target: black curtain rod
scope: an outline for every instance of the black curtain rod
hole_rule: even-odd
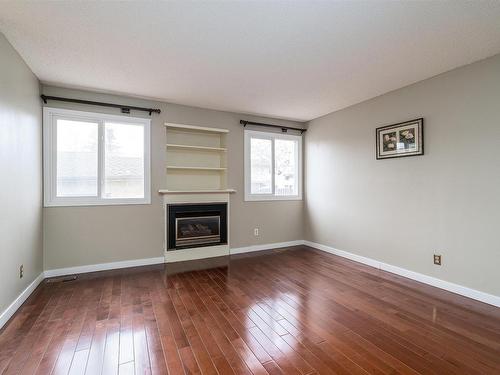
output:
[[[150,116],[152,113],[156,113],[160,114],[162,110],[158,109],[132,106],[101,102],[91,101],[76,99],[66,98],[51,96],[41,95],[41,99],[47,104],[47,100],[53,100],[65,102],[84,104],[91,105],[110,107],[116,108],[120,108],[122,113],[130,114],[130,110],[134,110],[148,112]]]
[[[297,128],[284,126],[263,123],[248,121],[244,120],[240,120],[240,124],[241,124],[245,127],[248,125],[271,127],[279,128],[286,134],[287,130],[291,130],[300,131],[301,134],[308,130],[306,129]]]

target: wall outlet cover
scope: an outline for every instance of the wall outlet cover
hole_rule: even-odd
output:
[[[441,265],[441,257],[443,256],[434,254],[434,264],[437,265]]]

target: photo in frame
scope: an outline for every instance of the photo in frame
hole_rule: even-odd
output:
[[[404,122],[376,128],[376,159],[382,159],[400,157],[415,156],[424,154],[423,123],[423,118],[420,118]]]

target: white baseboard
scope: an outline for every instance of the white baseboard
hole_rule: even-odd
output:
[[[399,275],[423,283],[461,295],[479,301],[498,307],[500,307],[500,297],[473,289],[457,284],[416,272],[382,262],[345,251],[336,249],[332,247],[325,245],[308,241],[303,241],[304,245],[352,260],[373,267]]]
[[[100,271],[133,267],[149,265],[160,264],[165,262],[165,257],[157,257],[155,258],[148,258],[131,260],[114,262],[97,264],[64,268],[48,270],[47,269],[44,273],[45,278],[55,277],[73,274],[77,274]]]
[[[230,253],[231,255],[251,252],[267,250],[275,249],[279,248],[295,246],[304,244],[304,240],[296,240],[292,241],[276,243],[257,245],[235,248],[231,248]]]
[[[21,293],[0,315],[0,330],[14,314],[26,300],[33,292],[36,288],[44,279],[44,274],[43,272],[38,276],[37,276],[33,282],[23,291]]]
[[[198,254],[194,251],[182,253],[182,250],[169,252],[166,252],[166,257],[149,258],[115,262],[97,264],[56,269],[46,270],[44,274],[45,278],[55,277],[73,274],[77,274],[124,268],[148,265],[191,260],[228,255],[228,250],[227,246],[215,246],[213,247],[199,248],[203,250],[203,254]],[[302,240],[296,240],[287,242],[275,243],[235,248],[229,250],[229,254],[236,254],[273,249],[301,245],[305,242]],[[207,252],[206,249],[216,249],[218,251],[212,252]]]
[[[420,282],[495,306],[500,307],[500,296],[493,295],[433,277],[358,255],[345,251],[336,249],[330,246],[303,240],[297,240],[285,242],[257,245],[235,248],[230,249],[230,254],[239,254],[251,252],[275,249],[300,245],[304,245],[336,255],[373,267],[386,271]],[[157,264],[161,264],[165,262],[165,257],[139,259],[82,266],[48,270],[42,273],[32,282],[0,316],[0,329],[8,321],[41,282],[46,278],[75,274],[133,267]]]

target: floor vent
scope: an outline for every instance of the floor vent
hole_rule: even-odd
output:
[[[46,282],[49,283],[54,283],[69,282],[77,280],[79,278],[75,275],[70,275],[68,276],[56,277],[48,279]]]

